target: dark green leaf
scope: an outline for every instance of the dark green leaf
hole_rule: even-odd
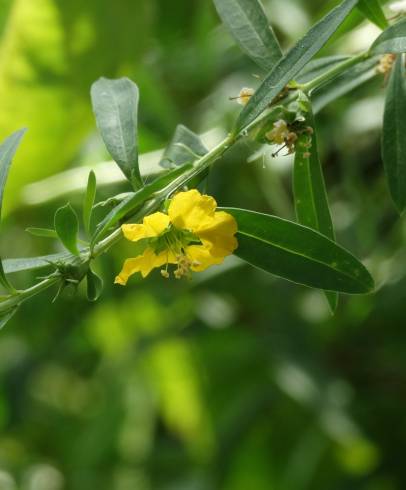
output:
[[[4,313],[0,316],[0,329],[2,329],[6,324],[14,315],[17,311],[19,307],[18,305],[16,306]]]
[[[30,233],[31,235],[39,237],[54,238],[58,238],[58,235],[56,231],[52,229],[42,228],[32,227],[26,228],[26,232]]]
[[[154,181],[136,192],[131,194],[110,211],[106,217],[100,222],[92,239],[92,245],[94,245],[99,238],[103,236],[106,231],[121,220],[125,219],[128,214],[132,213],[151,197],[156,192],[160,191],[192,166],[185,165],[184,166],[176,168],[159,177]]]
[[[273,100],[296,75],[315,55],[323,46],[328,40],[356,4],[358,0],[344,0],[340,5],[331,11],[320,21],[308,31],[308,32],[274,67],[241,112],[236,124],[237,131],[241,131],[245,127],[264,111]]]
[[[373,279],[363,264],[346,250],[318,232],[298,224],[273,216],[246,210],[231,208],[223,208],[234,216],[238,224],[238,247],[234,254],[254,266],[276,275],[294,282],[315,288],[351,294],[367,293],[372,291],[374,287]]]
[[[328,201],[326,189],[318,152],[317,141],[315,129],[314,119],[310,108],[306,122],[311,132],[303,132],[299,137],[296,146],[293,177],[293,190],[296,214],[298,222],[305,226],[315,229],[335,242],[335,236]],[[327,292],[326,295],[333,313],[337,307],[338,297],[336,293]]]
[[[391,74],[387,90],[383,124],[382,151],[384,166],[392,198],[400,214],[404,209],[406,204],[406,95],[406,80],[405,59],[404,55],[398,56]]]
[[[374,42],[371,47],[371,53],[375,54],[396,53],[402,53],[406,52],[406,18],[403,19],[387,28]]]
[[[62,253],[51,254],[49,255],[30,258],[26,258],[6,259],[3,264],[5,272],[8,274],[25,271],[41,269],[52,266],[50,264],[66,259],[71,255],[66,252],[60,252]]]
[[[388,22],[383,11],[381,6],[379,0],[359,0],[358,7],[361,12],[372,22],[382,29],[386,29],[388,26]]]
[[[318,88],[314,90],[311,94],[312,103],[314,112],[317,113],[330,103],[346,94],[375,77],[377,75],[376,66],[378,62],[377,57],[373,57],[362,62],[352,67],[340,75]]]
[[[165,168],[171,168],[175,166],[180,166],[193,161],[199,158],[207,153],[207,150],[198,136],[186,127],[182,125],[178,125],[171,141],[164,153],[160,162],[160,165]]]
[[[91,220],[92,212],[96,194],[96,178],[95,174],[92,169],[89,173],[87,185],[83,206],[83,221],[85,230],[89,235]]]
[[[87,297],[89,301],[96,301],[100,297],[103,287],[103,280],[89,267],[87,274]]]
[[[101,78],[92,85],[91,92],[93,109],[98,127],[105,144],[109,152],[124,174],[136,189],[143,186],[139,170],[138,161],[137,122],[139,93],[137,85],[127,78],[113,80]]]
[[[54,219],[54,228],[59,238],[65,247],[74,255],[79,255],[79,251],[77,245],[77,238],[79,227],[78,217],[77,217],[76,213],[69,203],[68,204],[58,209],[55,214]]]
[[[265,71],[269,71],[282,56],[282,51],[266,16],[262,6],[259,0],[214,0],[214,4],[221,19],[243,51],[260,67]]]
[[[1,218],[1,213],[4,194],[5,186],[12,161],[17,149],[26,130],[27,129],[22,129],[15,132],[4,141],[0,147],[0,216]],[[0,282],[8,291],[14,291],[13,287],[8,280],[4,272],[1,257],[0,259]]]

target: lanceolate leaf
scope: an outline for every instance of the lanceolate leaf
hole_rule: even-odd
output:
[[[300,72],[296,77],[296,81],[299,83],[306,83],[312,80],[339,63],[349,58],[349,56],[343,55],[333,55],[315,59],[309,62]]]
[[[89,234],[91,221],[92,212],[96,194],[96,178],[95,174],[92,169],[89,174],[88,179],[86,191],[83,206],[83,221],[86,232]]]
[[[76,213],[69,203],[68,204],[58,209],[55,214],[54,221],[54,227],[61,241],[68,251],[75,255],[79,255],[79,251],[77,245],[77,237],[78,233],[79,225],[78,219]]]
[[[236,41],[244,52],[265,71],[269,71],[282,56],[282,51],[266,16],[262,6],[259,0],[213,0],[220,17]]]
[[[238,247],[234,254],[254,266],[276,275],[294,282],[315,288],[352,294],[369,293],[374,287],[374,281],[363,264],[346,250],[318,232],[298,224],[273,216],[246,210],[230,208],[223,209],[233,215],[238,223]]]
[[[124,174],[136,189],[142,187],[142,183],[138,163],[137,122],[139,93],[137,85],[127,78],[113,80],[101,78],[92,85],[91,94],[93,108],[100,133],[109,152]]]
[[[402,53],[406,52],[406,18],[403,19],[387,28],[374,42],[371,47],[371,53],[375,54],[396,53]]]
[[[23,136],[27,129],[22,129],[15,132],[4,141],[0,147],[0,215],[1,217],[1,212],[4,194],[5,186],[7,179],[10,166],[17,149]],[[14,289],[7,279],[3,269],[2,262],[0,258],[0,283],[8,290],[13,292]]]
[[[236,124],[236,130],[240,131],[262,113],[273,100],[296,75],[314,56],[324,45],[356,4],[358,0],[344,0],[340,5],[331,11],[320,21],[314,26],[308,32],[274,67],[252,97],[241,113]]]
[[[388,22],[383,11],[381,6],[379,0],[359,0],[358,7],[361,12],[372,22],[382,29],[386,29],[388,26]]]
[[[293,177],[293,190],[296,214],[298,222],[316,230],[334,241],[335,237],[322,170],[318,153],[317,141],[313,116],[311,110],[308,114],[307,123],[309,128],[309,132],[304,132],[299,137],[296,146]],[[327,292],[327,299],[333,312],[336,308],[338,299],[337,293]]]
[[[399,55],[396,61],[391,74],[387,90],[383,126],[383,132],[382,151],[384,166],[392,198],[399,212],[404,210],[406,203],[406,93],[406,84],[405,55]]]
[[[58,235],[55,230],[46,228],[45,228],[30,227],[26,229],[26,232],[30,233],[31,235],[39,237],[52,238],[58,238]]]
[[[207,150],[198,136],[186,127],[182,125],[178,125],[171,141],[165,151],[160,162],[160,165],[165,168],[171,168],[175,166],[180,166],[193,161],[206,154]]]

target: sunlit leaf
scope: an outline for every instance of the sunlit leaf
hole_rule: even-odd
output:
[[[273,274],[297,283],[315,288],[351,294],[367,293],[372,291],[374,287],[373,279],[363,264],[346,250],[318,232],[293,222],[278,217],[241,209],[229,208],[223,209],[233,215],[238,223],[238,247],[234,254],[254,266]]]
[[[390,77],[387,90],[383,124],[382,151],[384,166],[391,195],[394,202],[400,214],[404,209],[406,204],[406,99],[406,80],[405,59],[405,55],[398,56]]]
[[[132,184],[134,188],[142,188],[142,181],[139,170],[138,159],[137,125],[139,93],[137,85],[127,78],[112,80],[101,78],[92,85],[91,91],[92,103],[98,128],[109,152],[127,178]]]
[[[10,167],[17,149],[26,130],[27,129],[22,129],[17,131],[7,138],[0,146],[0,218],[1,214],[5,187]],[[0,260],[0,281],[3,286],[10,291],[14,290],[13,286],[9,282],[4,272],[1,257]]]
[[[86,191],[83,206],[83,221],[85,230],[89,235],[93,207],[95,199],[96,193],[96,175],[92,169],[89,173]]]
[[[214,3],[221,19],[243,51],[265,71],[269,71],[283,55],[280,47],[259,0],[214,0]]]
[[[371,47],[371,53],[375,54],[396,53],[402,53],[406,52],[406,18],[403,19],[387,28],[374,42]]]
[[[284,58],[283,58],[276,64],[252,97],[248,103],[241,112],[236,124],[236,130],[240,131],[250,123],[266,109],[273,100],[295,76],[315,55],[324,45],[353,8],[356,4],[358,0],[344,0],[340,5],[331,11],[321,20],[308,31],[302,39],[297,42]]]
[[[77,217],[76,213],[70,204],[68,204],[58,209],[55,213],[54,220],[54,224],[55,230],[58,236],[63,244],[71,253],[75,255],[79,255],[79,251],[77,245],[77,238],[79,227],[78,217]]]

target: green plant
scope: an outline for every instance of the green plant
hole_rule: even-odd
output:
[[[136,223],[162,208],[174,193],[187,187],[196,187],[215,163],[241,139],[253,140],[263,144],[276,144],[295,154],[293,177],[293,192],[297,223],[273,216],[242,209],[225,209],[236,218],[238,226],[236,255],[247,262],[268,272],[307,286],[324,290],[332,311],[337,307],[338,293],[363,294],[373,292],[374,282],[364,265],[349,252],[336,243],[322,170],[318,154],[313,112],[322,105],[333,100],[363,82],[366,74],[373,76],[385,75],[388,79],[382,146],[384,165],[392,198],[399,212],[403,212],[406,202],[406,174],[405,119],[406,83],[405,79],[406,19],[402,18],[389,26],[378,1],[345,0],[310,29],[287,53],[283,53],[258,0],[213,0],[224,23],[241,47],[266,74],[256,91],[242,90],[239,100],[244,106],[226,139],[207,151],[197,135],[183,126],[178,126],[160,164],[162,171],[151,183],[145,184],[138,165],[137,115],[139,95],[137,86],[127,78],[112,80],[102,78],[93,84],[91,94],[97,124],[107,149],[128,180],[131,191],[124,195],[112,196],[108,199],[115,204],[99,223],[92,225],[94,208],[103,204],[96,202],[96,180],[94,174],[90,173],[81,215],[87,240],[79,240],[79,217],[69,203],[55,211],[54,229],[28,228],[31,234],[58,238],[66,249],[63,253],[29,259],[5,260],[0,269],[0,280],[7,293],[1,298],[0,311],[3,325],[10,319],[23,301],[54,285],[58,285],[58,293],[68,286],[75,286],[86,278],[89,301],[95,301],[101,293],[102,281],[91,269],[92,262],[107,251],[122,238],[121,224],[130,220]],[[353,56],[314,58],[355,7],[384,30],[368,51]],[[11,162],[24,133],[22,129],[10,136],[0,148],[0,203]],[[50,272],[35,285],[23,290],[16,290],[7,276],[18,271],[51,268]]]

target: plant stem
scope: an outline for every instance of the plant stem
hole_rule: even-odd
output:
[[[298,89],[302,90],[310,95],[310,94],[314,89],[319,87],[350,68],[351,67],[369,58],[370,56],[369,52],[363,52],[339,63],[333,67],[312,80],[304,84],[298,85]]]

